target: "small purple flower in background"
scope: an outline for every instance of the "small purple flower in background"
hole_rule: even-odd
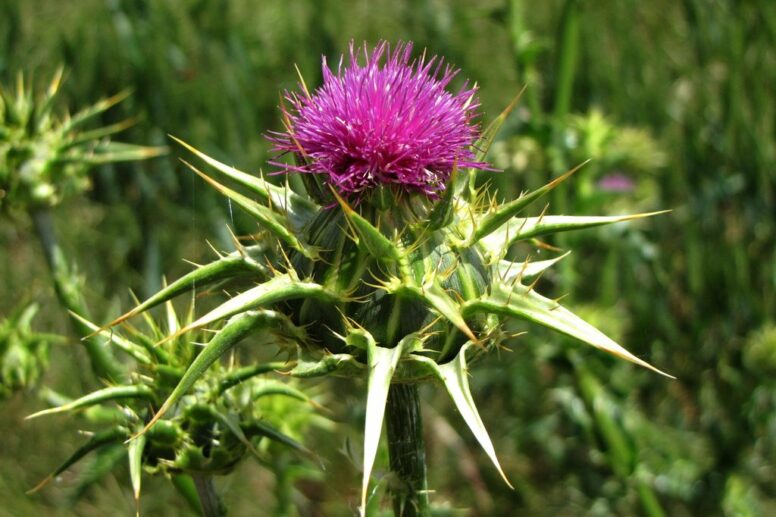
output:
[[[455,95],[445,89],[458,71],[435,56],[426,61],[425,54],[417,60],[411,60],[412,45],[400,43],[392,50],[388,42],[381,42],[370,52],[365,46],[357,50],[351,42],[348,66],[344,66],[342,56],[335,75],[323,57],[323,85],[311,95],[303,84],[301,94],[287,93],[285,98],[291,105],[291,110],[284,110],[287,131],[270,136],[275,151],[294,153],[299,158],[297,166],[271,162],[290,172],[325,174],[335,190],[344,195],[361,194],[376,186],[391,185],[402,191],[419,192],[435,198],[445,187],[454,166],[489,169],[488,165],[476,161],[471,148],[480,133],[472,121],[476,108],[475,89],[464,85]]]
[[[624,193],[633,191],[635,188],[635,183],[632,178],[625,174],[619,172],[615,172],[601,178],[598,182],[598,187],[601,191],[616,193]]]

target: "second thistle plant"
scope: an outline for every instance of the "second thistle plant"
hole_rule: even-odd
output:
[[[127,96],[127,91],[102,100],[73,114],[58,114],[55,109],[63,75],[60,68],[43,94],[35,95],[19,73],[14,89],[0,88],[0,214],[20,215],[25,213],[32,218],[52,275],[52,282],[60,302],[69,311],[84,316],[86,312],[76,271],[72,263],[68,261],[58,243],[50,210],[64,199],[84,192],[90,185],[89,171],[95,166],[115,162],[140,160],[164,154],[165,149],[111,141],[110,137],[132,125],[135,121],[127,120],[106,126],[89,129],[96,119]],[[121,376],[121,367],[104,349],[88,339],[85,344],[95,374],[101,378],[116,380]],[[76,331],[82,337],[90,331],[76,319],[70,318]]]
[[[125,129],[133,124],[134,120],[126,120],[115,124],[92,129],[84,129],[103,113],[127,97],[128,91],[103,100],[71,115],[58,116],[54,111],[64,72],[59,69],[43,95],[35,96],[31,88],[26,86],[23,76],[19,74],[14,90],[0,89],[0,210],[32,210],[56,205],[65,198],[85,191],[90,185],[89,170],[97,165],[111,162],[141,160],[162,154],[162,149],[110,141],[108,137]]]
[[[469,390],[468,364],[510,337],[503,327],[509,319],[523,320],[551,329],[642,366],[655,370],[554,300],[537,293],[536,282],[543,272],[564,256],[537,261],[532,254],[510,258],[513,243],[522,242],[530,248],[545,247],[538,239],[546,235],[625,221],[651,214],[607,217],[528,215],[526,211],[574,171],[504,204],[476,184],[477,172],[488,168],[485,154],[514,103],[481,133],[474,122],[477,105],[475,89],[464,86],[454,94],[446,89],[458,72],[435,57],[412,60],[410,45],[380,43],[372,50],[351,48],[348,64],[341,60],[335,72],[324,62],[323,85],[312,93],[302,80],[299,93],[288,93],[283,111],[285,131],[270,135],[278,151],[291,154],[296,163],[283,166],[286,171],[301,173],[307,191],[303,194],[235,169],[183,144],[236,190],[193,168],[199,175],[258,222],[255,245],[245,247],[236,240],[237,251],[194,270],[113,322],[112,326],[191,289],[227,282],[233,296],[165,339],[227,321],[196,358],[146,430],[171,410],[214,362],[244,338],[272,327],[279,317],[289,326],[296,358],[285,369],[298,378],[325,375],[365,376],[367,381],[364,465],[361,503],[364,507],[387,405],[390,465],[405,487],[393,498],[396,514],[427,514],[428,506],[417,384],[430,380],[442,384],[488,456],[501,472],[495,451]]]

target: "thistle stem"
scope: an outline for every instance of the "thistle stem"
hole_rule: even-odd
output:
[[[44,208],[32,211],[31,216],[49,268],[57,297],[59,301],[66,310],[88,318],[88,314],[85,303],[81,295],[79,283],[75,272],[68,263],[62,250],[58,243],[50,211]],[[99,378],[110,381],[116,381],[122,377],[122,369],[110,352],[99,340],[92,337],[83,341],[94,372]],[[70,314],[70,319],[73,327],[78,336],[85,337],[92,333],[91,329]]]
[[[412,517],[429,515],[425,450],[418,386],[413,384],[392,384],[389,390],[386,411],[386,421],[391,471],[399,478],[401,487],[392,494],[395,517]]]
[[[192,475],[199,498],[203,517],[224,517],[227,512],[216,492],[213,477],[209,475],[200,474]]]

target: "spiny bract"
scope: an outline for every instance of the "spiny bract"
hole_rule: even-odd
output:
[[[234,296],[168,338],[228,320],[191,365],[179,386],[145,429],[151,428],[213,362],[252,332],[264,332],[273,322],[257,315],[270,310],[288,316],[295,342],[295,358],[287,364],[287,374],[302,377],[326,375],[366,376],[368,380],[362,497],[363,505],[378,444],[389,384],[439,380],[492,461],[499,468],[494,449],[473,402],[468,386],[467,359],[498,346],[507,336],[503,325],[509,318],[526,319],[648,368],[654,369],[557,303],[534,290],[536,279],[561,257],[534,262],[530,256],[508,261],[507,252],[518,241],[530,244],[545,235],[623,221],[647,215],[608,217],[527,216],[525,210],[571,174],[572,170],[543,187],[500,205],[485,191],[475,189],[476,174],[495,135],[515,102],[486,129],[468,154],[450,152],[461,159],[448,161],[443,189],[406,189],[390,180],[365,185],[354,208],[348,202],[353,189],[336,190],[342,183],[328,174],[303,174],[308,192],[304,194],[230,167],[180,142],[221,177],[242,191],[233,190],[191,166],[201,177],[255,219],[260,231],[254,236],[255,245],[245,247],[235,238],[236,250],[194,270],[110,324],[116,324],[191,289],[226,283]],[[330,173],[313,153],[304,153],[306,141],[300,141],[298,153],[304,161],[296,171]],[[286,142],[289,146],[313,116],[290,120]],[[425,72],[408,64],[405,49],[392,59],[417,74]],[[468,104],[459,104],[461,120],[468,120]],[[302,110],[315,103],[306,96],[297,107]],[[336,106],[346,118],[347,109]],[[376,99],[377,106],[390,101]]]

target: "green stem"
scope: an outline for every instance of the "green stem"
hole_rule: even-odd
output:
[[[44,208],[32,211],[31,216],[48,265],[50,270],[57,297],[64,308],[72,313],[78,314],[85,318],[89,317],[80,290],[80,286],[75,272],[68,263],[62,250],[57,241],[53,221],[49,210]],[[99,378],[111,381],[116,381],[122,377],[122,369],[110,352],[98,339],[91,337],[83,341],[94,372]],[[70,320],[77,335],[84,338],[92,333],[91,329],[71,315]]]
[[[643,481],[639,481],[637,484],[637,489],[644,513],[649,517],[665,517],[665,513],[663,510],[658,498],[651,487]]]
[[[293,478],[289,470],[290,466],[284,455],[275,460],[273,467],[276,479],[276,486],[275,490],[276,496],[275,516],[287,516],[294,515],[292,493],[293,495]]]
[[[198,493],[192,477],[186,474],[180,474],[171,476],[171,481],[177,492],[184,498],[190,509],[196,512],[200,511],[201,507]]]
[[[579,0],[567,0],[564,7],[559,38],[557,70],[557,79],[555,91],[554,116],[555,124],[562,125],[564,120],[570,109],[572,92],[577,59],[579,34]]]
[[[429,516],[429,505],[424,440],[418,386],[413,384],[392,384],[389,390],[386,411],[386,421],[391,471],[399,478],[401,488],[392,494],[395,517]]]
[[[510,0],[510,12],[509,28],[516,60],[516,71],[521,82],[527,85],[525,96],[531,115],[531,124],[536,127],[536,122],[543,114],[541,108],[539,93],[538,74],[535,63],[535,56],[525,52],[521,45],[528,40],[527,36],[529,32],[526,26],[525,14],[526,6],[525,0]]]
[[[628,435],[628,431],[612,416],[609,403],[601,403],[607,398],[605,389],[598,381],[594,374],[588,370],[578,356],[574,355],[571,360],[574,365],[580,391],[586,404],[592,413],[596,430],[606,446],[608,459],[613,472],[626,484],[635,483],[644,514],[650,517],[664,517],[665,513],[657,496],[650,485],[641,480],[634,479],[634,459],[637,454],[633,437]]]
[[[212,476],[203,474],[196,474],[192,476],[200,500],[202,513],[203,517],[224,517],[227,512],[216,492]]]

